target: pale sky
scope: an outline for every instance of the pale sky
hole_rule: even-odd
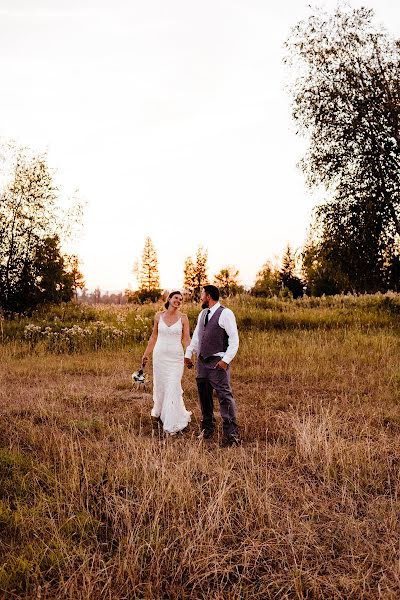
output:
[[[308,1],[298,0],[201,0],[0,0],[0,135],[40,151],[47,148],[50,166],[56,169],[65,195],[78,188],[86,204],[82,234],[68,250],[78,253],[89,289],[98,285],[104,290],[122,290],[137,283],[131,272],[135,259],[140,257],[146,235],[151,237],[157,249],[162,288],[181,287],[184,258],[195,253],[200,244],[209,251],[210,276],[228,264],[238,267],[243,284],[251,285],[263,262],[281,255],[288,241],[294,249],[303,245],[313,206],[321,199],[307,191],[304,179],[296,165],[306,144],[295,136],[285,69],[282,63],[284,41],[295,23],[309,14]],[[377,19],[396,35],[400,35],[400,9],[397,0],[350,1],[350,5],[374,7]],[[335,8],[337,1],[325,1],[322,5]]]

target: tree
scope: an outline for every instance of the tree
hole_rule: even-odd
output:
[[[143,292],[151,292],[155,290],[159,290],[160,284],[159,279],[158,262],[156,250],[150,237],[146,237],[146,238],[143,250],[141,263],[139,269],[139,289]]]
[[[251,290],[251,294],[257,296],[264,296],[269,297],[278,295],[281,290],[281,282],[279,270],[272,266],[271,263],[267,261],[262,268],[257,274],[257,278],[253,287]]]
[[[397,268],[399,249],[394,240],[383,228],[381,215],[377,212],[375,203],[358,203],[350,210],[341,203],[330,202],[323,211],[315,210],[314,225],[314,235],[306,245],[303,251],[303,273],[309,289],[315,295],[349,292],[355,293],[384,291],[398,289],[400,282]]]
[[[319,232],[319,260],[323,259],[325,275],[335,264],[337,269],[336,285],[346,285],[356,291],[374,291],[383,287],[385,257],[396,252],[396,235],[400,236],[400,44],[374,25],[372,10],[339,8],[332,15],[321,10],[296,26],[287,42],[288,56],[287,61],[295,70],[296,75],[293,87],[293,116],[298,126],[298,132],[309,136],[309,148],[301,164],[311,187],[324,186],[330,198],[317,209],[314,226]]]
[[[69,302],[74,295],[72,275],[66,271],[64,258],[60,250],[60,243],[57,236],[45,237],[36,245],[31,262],[25,264],[13,289],[12,302],[12,312],[30,312],[37,306],[49,303]]]
[[[32,304],[39,304],[67,302],[71,300],[74,294],[74,281],[72,273],[67,270],[65,258],[62,254],[60,248],[60,241],[58,236],[50,236],[43,239],[36,249],[33,265],[33,271],[35,275],[35,287],[36,301]]]
[[[39,303],[51,301],[54,296],[57,302],[69,296],[68,292],[54,294],[55,286],[59,286],[61,291],[68,286],[64,280],[66,274],[60,248],[60,234],[65,233],[68,222],[60,212],[57,206],[59,190],[54,184],[53,175],[48,166],[45,155],[32,155],[25,149],[14,147],[12,157],[9,180],[4,186],[0,194],[0,305],[7,313],[28,311]],[[53,273],[57,280],[51,282],[47,273]],[[57,262],[61,265],[62,274],[54,267]],[[44,260],[42,265],[37,261]]]
[[[97,286],[93,292],[92,296],[93,300],[93,304],[94,302],[96,304],[101,302],[102,295],[99,286]]]
[[[202,288],[208,283],[207,266],[208,254],[206,250],[203,250],[202,246],[199,246],[194,259],[191,257],[186,257],[184,265],[184,287],[189,296],[195,301],[199,300]]]
[[[184,262],[183,283],[184,288],[189,297],[193,299],[195,284],[195,266],[192,257],[187,257]]]
[[[302,256],[302,272],[306,287],[307,294],[315,296],[332,295],[345,291],[349,284],[347,278],[337,269],[337,265],[330,260],[328,249],[322,244],[310,238],[303,249]]]
[[[228,297],[239,293],[243,291],[243,287],[239,285],[238,279],[239,271],[235,267],[231,266],[226,267],[221,269],[218,274],[214,275],[214,283],[219,289],[222,297]]]
[[[160,289],[146,290],[141,289],[134,291],[126,289],[125,292],[125,296],[128,303],[144,304],[145,303],[157,302],[161,298],[162,292]]]
[[[84,290],[85,286],[85,282],[84,277],[80,270],[80,262],[78,256],[73,254],[65,256],[66,270],[70,274],[72,282],[72,287],[74,294],[76,302],[78,298],[78,289]]]
[[[284,254],[282,261],[282,266],[280,272],[280,276],[282,287],[290,291],[294,299],[303,296],[304,291],[303,288],[303,284],[301,280],[295,273],[296,266],[295,262],[295,258],[292,252],[289,243]]]

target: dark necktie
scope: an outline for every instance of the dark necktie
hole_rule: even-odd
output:
[[[207,313],[206,313],[204,325],[206,326],[208,323],[209,319],[210,309],[207,309]]]

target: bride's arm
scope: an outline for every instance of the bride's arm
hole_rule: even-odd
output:
[[[142,358],[142,364],[145,365],[148,361],[149,356],[153,350],[157,340],[158,334],[158,324],[160,316],[160,313],[156,313],[155,317],[154,318],[154,323],[152,332],[150,337],[145,351]]]
[[[183,315],[182,318],[182,323],[183,327],[182,334],[182,340],[185,352],[190,343],[191,343],[190,332],[190,328],[189,321],[187,315]]]

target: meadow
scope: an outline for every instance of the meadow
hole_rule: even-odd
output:
[[[297,300],[241,297],[226,301],[236,312],[242,342],[231,372],[243,444],[240,448],[220,448],[220,434],[212,441],[198,441],[199,413],[194,373],[186,370],[183,383],[186,405],[193,413],[191,424],[182,435],[165,437],[151,421],[151,376],[146,390],[132,386],[131,373],[138,367],[157,305],[100,306],[64,305],[0,324],[0,598],[71,599],[193,599],[197,600],[286,599],[396,599],[400,597],[399,519],[400,515],[400,296],[388,294],[361,297],[343,296]],[[199,308],[193,304],[184,306],[193,327]]]

